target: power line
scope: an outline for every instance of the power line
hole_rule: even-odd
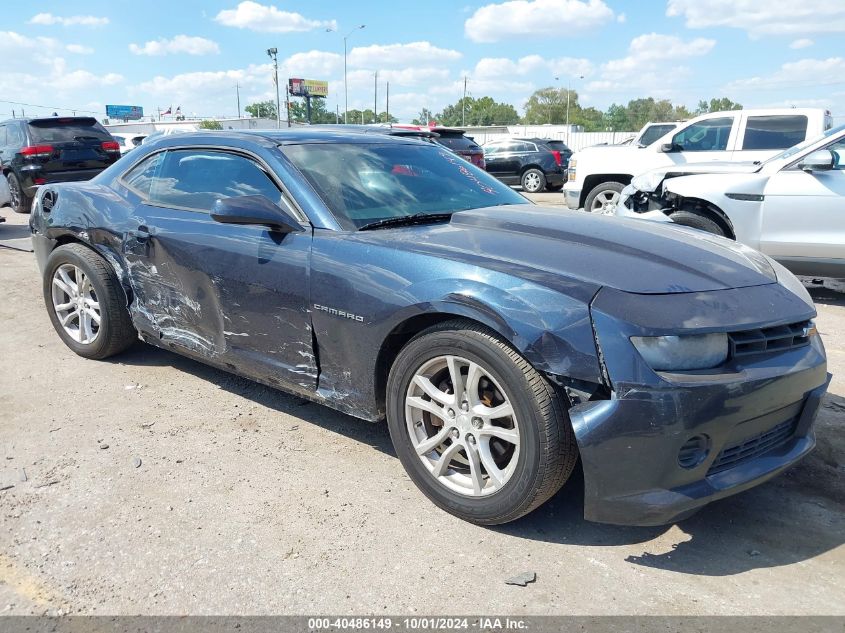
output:
[[[82,112],[94,114],[102,114],[101,112],[88,110],[79,108],[69,107],[50,106],[46,105],[28,103],[4,100],[0,100],[0,103],[4,103],[29,107],[33,107],[46,109],[55,111],[62,110],[68,110],[76,112]]]

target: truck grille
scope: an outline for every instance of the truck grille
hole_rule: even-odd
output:
[[[735,358],[760,353],[788,350],[809,344],[810,333],[814,326],[810,320],[795,323],[770,327],[734,332],[729,334],[731,356]]]
[[[764,454],[769,451],[786,443],[794,434],[797,418],[792,418],[778,424],[770,429],[759,434],[743,440],[741,442],[723,449],[708,470],[707,476],[727,470]]]

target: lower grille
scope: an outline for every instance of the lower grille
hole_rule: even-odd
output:
[[[793,418],[785,421],[758,435],[748,438],[737,444],[727,447],[721,451],[709,469],[706,475],[710,475],[730,469],[740,464],[758,457],[773,449],[783,445],[794,435],[797,419]]]

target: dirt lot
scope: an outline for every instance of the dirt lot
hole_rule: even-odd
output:
[[[437,509],[412,486],[393,453],[385,425],[372,425],[141,344],[110,362],[89,362],[72,354],[53,332],[42,302],[39,277],[32,254],[0,248],[0,489],[0,524],[0,612],[10,614],[54,612],[96,614],[372,613],[463,614],[845,614],[845,431],[845,295],[823,289],[814,291],[834,379],[818,423],[819,446],[812,456],[784,476],[747,493],[714,504],[687,521],[663,528],[623,528],[587,523],[580,517],[581,494],[577,477],[542,509],[513,524],[493,530],[464,523]],[[503,584],[505,579],[526,571],[537,572],[537,582],[522,588]],[[0,226],[0,241],[27,220],[3,209],[10,222]]]

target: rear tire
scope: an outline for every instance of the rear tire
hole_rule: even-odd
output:
[[[7,178],[10,194],[10,205],[16,213],[25,214],[30,213],[33,198],[25,194],[22,186],[18,178],[13,172],[9,172]]]
[[[676,224],[700,230],[723,237],[727,237],[726,233],[722,227],[714,220],[701,213],[690,211],[680,210],[673,213],[669,216]]]
[[[577,445],[562,395],[519,354],[493,332],[472,321],[459,319],[434,326],[420,333],[400,351],[390,371],[387,388],[387,418],[392,441],[399,458],[411,479],[430,500],[451,514],[474,524],[489,525],[507,523],[528,513],[552,497],[568,479],[578,459]],[[454,395],[455,370],[463,387]],[[490,411],[513,413],[487,415]],[[458,403],[466,398],[466,407]]]
[[[622,182],[608,181],[595,186],[589,193],[584,204],[584,210],[588,212],[606,215],[613,215],[621,193],[625,186]]]
[[[524,191],[531,193],[537,193],[543,191],[546,186],[546,179],[544,173],[540,170],[532,167],[524,172],[521,177],[521,185]]]
[[[112,267],[91,249],[81,244],[69,244],[56,248],[49,257],[45,268],[43,282],[43,296],[53,326],[65,344],[78,355],[91,359],[103,359],[125,350],[135,342],[138,337],[127,309],[126,295]]]

